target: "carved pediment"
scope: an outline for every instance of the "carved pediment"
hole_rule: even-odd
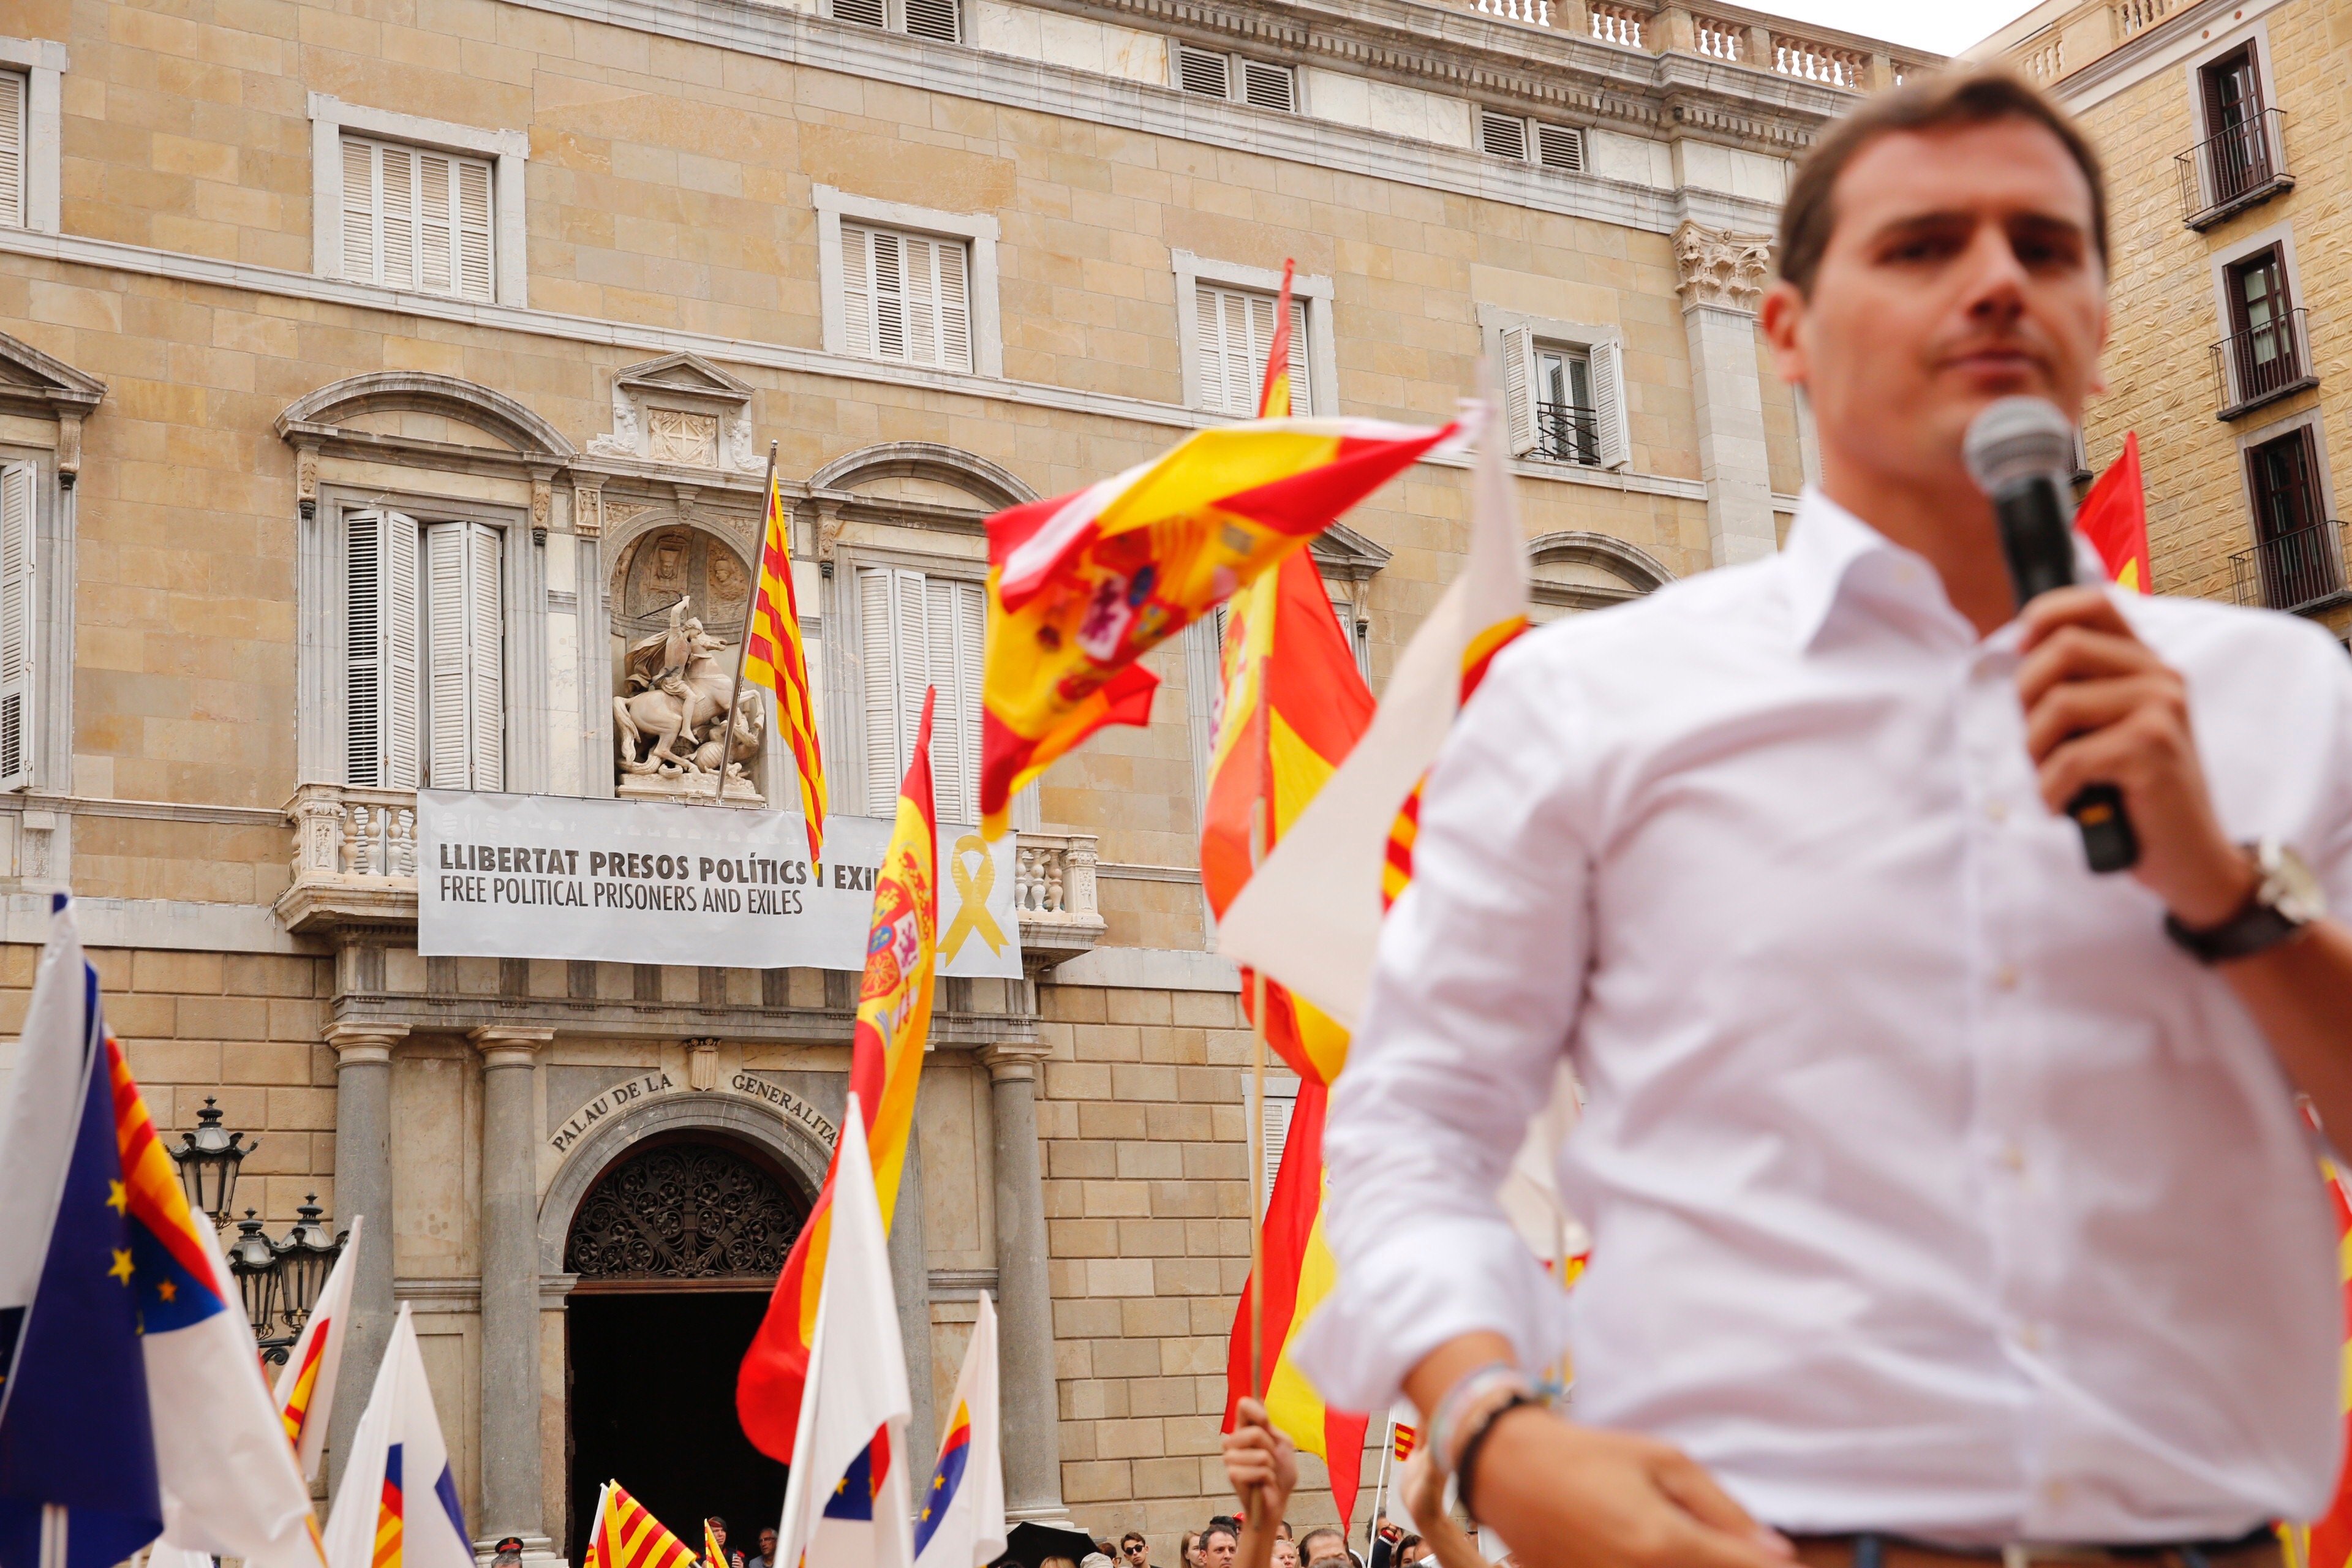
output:
[[[613,384],[613,429],[591,440],[592,455],[633,458],[670,467],[758,472],[762,465],[753,452],[751,414],[754,388],[696,354],[680,352],[617,371]]]
[[[5,332],[0,332],[0,405],[22,412],[80,417],[93,410],[106,394],[106,384]]]
[[[1334,521],[1310,541],[1309,551],[1320,573],[1328,583],[1358,584],[1368,580],[1385,566],[1393,553],[1360,531]]]

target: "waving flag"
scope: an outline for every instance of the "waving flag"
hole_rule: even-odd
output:
[[[915,746],[902,783],[894,830],[879,872],[854,1035],[850,1085],[856,1104],[868,1108],[860,1146],[871,1139],[872,1181],[877,1191],[886,1236],[892,1219],[908,1147],[933,997],[938,932],[937,827],[929,752],[936,690],[927,690]],[[816,1326],[832,1231],[832,1199],[845,1144],[837,1147],[824,1186],[785,1262],[763,1321],[739,1373],[738,1413],[745,1435],[759,1449],[789,1465],[793,1459],[794,1426]]]
[[[908,1489],[903,1456],[911,1405],[883,1226],[858,1096],[852,1090],[829,1185],[834,1235],[824,1262],[821,1296],[795,1422],[797,1436],[773,1562],[784,1568],[909,1568],[913,1559]]]
[[[473,1568],[474,1552],[459,1503],[443,1432],[433,1402],[407,1302],[402,1303],[369,1400],[355,1429],[325,1535],[327,1568]]]
[[[812,863],[820,861],[826,807],[826,790],[793,579],[789,520],[783,508],[778,479],[771,464],[761,554],[744,654],[743,673],[776,696],[776,733],[791,749],[796,768]]]
[[[2352,1563],[2352,1452],[2347,1452],[2340,1469],[2336,1491],[2326,1515],[2308,1525],[2284,1525],[2280,1530],[2289,1568],[2346,1568]],[[2343,1397],[2348,1434],[2352,1434],[2352,1201],[2348,1201],[2343,1173],[2331,1160],[2322,1162],[2322,1174],[2327,1184],[2338,1235],[2340,1273],[2343,1280],[2347,1315],[2346,1382]]]
[[[1264,421],[1196,432],[1160,458],[1078,492],[1010,509],[991,520],[981,805],[984,831],[992,838],[1004,831],[1013,794],[1106,724],[1146,724],[1158,679],[1137,662],[1143,654],[1254,580],[1394,475],[1463,435],[1459,421],[1433,429],[1351,419]]]
[[[1001,1453],[996,1319],[991,1297],[984,1291],[955,1391],[950,1421],[917,1515],[915,1535],[916,1568],[982,1568],[1003,1553],[1007,1541]]]
[[[305,1479],[315,1480],[320,1472],[344,1344],[348,1335],[355,1258],[361,1246],[363,1216],[354,1215],[342,1250],[280,1373],[274,1394],[281,1420]]]
[[[608,1482],[601,1490],[591,1537],[581,1568],[693,1568],[694,1554],[688,1545],[662,1526],[641,1503],[616,1482]]]
[[[2075,527],[2094,544],[2113,581],[2137,593],[2150,593],[2150,569],[2144,487],[2136,432],[2127,432],[2124,447],[2116,460],[2094,482],[2076,511]]]
[[[315,1568],[319,1561],[308,1497],[255,1354],[253,1337],[215,1243],[193,1215],[120,1047],[104,1025],[96,971],[85,962],[69,900],[58,895],[0,1121],[0,1566],[18,1568],[106,1568],[162,1536],[173,1547],[242,1557],[264,1568]]]

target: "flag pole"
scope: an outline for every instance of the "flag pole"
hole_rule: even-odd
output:
[[[1368,1561],[1376,1541],[1390,1470],[1396,1421],[1392,1406],[1388,1413],[1383,1439],[1382,1459],[1376,1483],[1373,1505],[1367,1517],[1366,1555]]]
[[[1266,1281],[1263,1274],[1265,1218],[1269,1197],[1265,1192],[1265,985],[1262,971],[1253,970],[1251,1118],[1252,1161],[1251,1275],[1250,1384],[1252,1397],[1263,1403],[1265,1389],[1262,1365]],[[1263,797],[1253,803],[1251,856],[1254,873],[1266,853],[1266,802]],[[1273,784],[1269,774],[1266,784],[1269,794]],[[1265,700],[1262,684],[1258,700]]]
[[[712,804],[723,804],[724,785],[732,762],[735,719],[752,629],[759,609],[769,520],[775,504],[774,482],[779,444],[772,439],[761,494],[760,537],[751,568],[751,587],[739,653],[738,665],[722,720],[722,749]]]

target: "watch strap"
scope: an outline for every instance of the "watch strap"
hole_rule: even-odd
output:
[[[2167,935],[2201,962],[2210,964],[2255,954],[2285,941],[2301,931],[2302,925],[2257,895],[2242,910],[2221,924],[2200,930],[2189,928],[2168,912],[2164,923]]]

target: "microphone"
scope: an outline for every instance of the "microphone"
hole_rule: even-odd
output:
[[[2037,397],[2019,395],[1995,400],[1972,419],[1964,437],[1963,456],[1971,477],[1993,504],[2001,542],[2020,609],[2038,595],[2074,582],[2072,485],[2074,426],[2054,405]],[[2139,846],[2118,789],[2108,783],[2087,785],[2067,803],[2066,813],[2077,822],[2090,869],[2102,874],[2127,869],[2138,860]]]

